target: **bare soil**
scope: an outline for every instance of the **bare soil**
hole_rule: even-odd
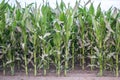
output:
[[[66,77],[64,76],[63,71],[60,76],[57,76],[55,72],[55,70],[51,70],[49,71],[48,71],[46,76],[43,76],[43,72],[42,71],[38,71],[38,75],[36,76],[33,75],[33,71],[30,71],[28,76],[26,76],[24,71],[22,71],[16,72],[14,76],[11,76],[10,73],[7,73],[4,77],[1,71],[0,74],[0,80],[120,80],[120,77],[115,77],[114,73],[109,71],[104,72],[104,75],[101,77],[98,76],[98,71],[94,71],[84,70],[85,71],[81,70],[72,70],[68,71],[68,73]]]
[[[109,77],[40,77],[26,76],[16,76],[10,77],[12,76],[6,76],[4,77],[0,76],[0,80],[120,80],[120,78],[111,77],[113,78]]]
[[[50,70],[47,70],[47,75],[45,76],[43,76],[43,70],[39,70],[37,74],[37,76],[34,76],[32,69],[30,71],[29,69],[29,74],[30,75],[26,76],[24,70],[17,70],[15,71],[15,75],[13,76],[11,76],[10,70],[7,70],[7,72],[5,76],[2,74],[2,71],[0,71],[0,80],[120,80],[120,75],[119,77],[115,77],[115,72],[113,71],[104,71],[104,73],[102,77],[99,76],[98,73],[99,75],[99,71],[100,70],[96,69],[93,71],[92,71],[88,68],[84,69],[86,70],[81,70],[80,67],[76,66],[78,67],[75,67],[75,70],[68,70],[67,76],[64,76],[64,72],[62,71],[60,76],[58,76],[57,77],[55,68],[52,67]]]

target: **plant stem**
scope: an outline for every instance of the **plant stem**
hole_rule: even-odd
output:
[[[27,60],[27,51],[26,46],[26,42],[25,40],[25,44],[24,48],[25,46],[24,50],[24,54],[25,66],[25,72],[28,77],[28,73]]]
[[[14,66],[11,66],[11,74],[13,77],[14,73]]]
[[[66,76],[67,75],[68,63],[68,47],[66,47],[65,60],[65,66],[64,75]]]
[[[84,60],[84,45],[83,45],[83,48],[82,48],[82,70],[84,70],[84,63],[85,63],[85,60]],[[83,43],[84,44],[84,43]]]
[[[27,77],[28,75],[28,73],[27,62],[26,51],[24,55],[25,63],[25,70]]]
[[[58,66],[57,75],[60,76],[60,52],[57,54],[58,58]]]
[[[94,64],[94,61],[92,57],[91,58],[91,65],[95,65]],[[93,50],[91,48],[91,56],[93,56]],[[94,68],[95,67],[91,66],[91,71],[94,69]]]
[[[14,63],[12,52],[11,54],[11,50],[10,48],[8,52],[9,58],[10,62],[11,60],[10,67],[11,71],[11,75],[14,75],[14,65],[13,61]]]
[[[47,72],[46,67],[46,62],[44,57],[44,63],[43,61],[44,69],[44,75],[45,77]],[[45,55],[47,53],[44,52],[43,54]],[[44,49],[45,51],[45,48]]]
[[[72,43],[72,68],[74,71],[74,43]]]
[[[36,56],[35,58],[36,54],[35,52],[34,54],[34,73],[35,77],[37,74],[37,70],[36,61]]]
[[[103,57],[102,52],[102,43],[101,41],[99,46],[100,50],[99,57],[100,61],[99,59],[100,69],[100,76],[104,75],[103,74],[103,67],[102,64],[103,66],[102,62],[103,60],[101,59],[103,59],[102,55]]]
[[[46,62],[44,60],[44,75],[45,77],[47,72],[46,67]]]
[[[24,42],[23,46],[24,50],[24,54],[25,66],[25,72],[28,77],[28,68],[27,63],[28,65],[27,58],[27,36],[25,30],[23,33],[24,38]]]
[[[37,64],[36,59],[36,48],[37,50],[36,45],[36,33],[34,33],[34,74],[36,77],[37,73],[37,67],[36,62]]]
[[[119,63],[118,53],[117,51],[116,58],[116,77],[120,76],[119,75],[119,67],[118,63]]]

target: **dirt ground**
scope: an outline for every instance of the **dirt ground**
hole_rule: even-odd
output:
[[[0,76],[0,80],[120,80],[120,78],[110,77],[40,77],[26,76]]]
[[[54,70],[50,70],[52,71],[48,71],[46,76],[43,76],[42,71],[39,71],[37,76],[36,77],[33,75],[33,71],[29,72],[29,76],[27,76],[26,77],[25,72],[21,71],[22,72],[16,72],[14,76],[10,76],[10,73],[7,73],[6,76],[3,76],[1,71],[0,73],[0,80],[120,80],[120,77],[115,77],[114,73],[112,72],[107,71],[109,72],[106,71],[106,73],[105,71],[103,77],[99,77],[98,75],[98,71],[89,71],[85,70],[87,71],[77,70],[73,70],[69,71],[66,77],[65,77],[63,73],[60,74],[62,75],[58,77],[55,72]]]

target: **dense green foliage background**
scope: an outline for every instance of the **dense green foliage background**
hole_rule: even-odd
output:
[[[17,6],[12,6],[3,0],[0,4],[0,69],[4,70],[3,71],[4,75],[9,68],[11,71],[11,75],[14,75],[16,69],[20,70],[21,69],[25,69],[25,72],[27,76],[30,68],[34,69],[34,73],[35,77],[37,75],[37,71],[41,69],[44,71],[44,75],[46,75],[47,71],[51,66],[49,65],[55,66],[57,76],[58,75],[60,75],[61,71],[65,70],[64,71],[65,77],[67,73],[67,70],[71,68],[74,69],[74,68],[77,64],[81,65],[79,67],[84,70],[89,67],[91,70],[98,69],[100,70],[99,75],[103,76],[103,71],[109,70],[110,71],[115,71],[116,76],[119,76],[120,64],[120,10],[116,8],[111,8],[107,11],[103,12],[101,9],[100,4],[98,6],[96,11],[94,8],[93,3],[88,2],[83,6],[80,5],[80,2],[76,2],[76,6],[72,8],[72,7],[68,5],[65,5],[63,1],[59,4],[56,1],[56,7],[57,8],[53,9],[48,5],[50,4],[46,2],[38,7],[36,3],[33,3],[28,5],[27,4],[25,8],[22,8],[18,2],[16,1]],[[86,7],[87,4],[91,4],[89,8]]]

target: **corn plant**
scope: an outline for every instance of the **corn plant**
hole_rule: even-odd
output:
[[[104,19],[104,18],[102,14],[101,13],[99,21],[101,22],[96,21],[94,17],[92,17],[93,26],[93,30],[96,31],[94,33],[96,37],[96,41],[98,46],[97,46],[99,49],[98,53],[96,54],[98,54],[98,58],[100,69],[100,76],[104,75],[103,74],[103,70],[102,72],[103,68],[103,65],[102,67],[103,61],[103,42],[105,35],[105,31],[106,27],[104,26],[104,21],[103,23]],[[103,25],[101,25],[102,23]]]
[[[29,13],[28,15],[28,8],[26,8],[24,12],[22,22],[21,21],[22,34],[23,39],[22,44],[21,44],[24,52],[24,56],[25,68],[26,75],[28,75],[28,66],[27,53],[28,49],[27,51],[27,36],[26,27],[24,26],[27,26],[26,21],[25,21],[28,17]]]
[[[120,30],[119,32],[120,26],[120,21],[118,17],[118,21],[116,23],[116,35],[115,33],[116,37],[115,35],[116,39],[115,41],[116,43],[116,55],[115,53],[116,57],[116,75],[118,78],[119,74],[119,56],[120,48],[119,50],[120,43],[119,38],[120,40]]]
[[[84,64],[85,62],[84,57],[84,52],[85,54],[84,50],[85,52],[84,44],[84,40],[85,28],[84,22],[83,21],[85,20],[82,20],[82,16],[80,14],[79,16],[79,20],[81,29],[80,27],[80,29],[82,42],[81,47],[82,45],[82,68],[84,71]]]
[[[56,47],[54,48],[56,48],[56,52],[57,62],[57,68],[56,66],[57,70],[57,75],[59,76],[60,75],[61,65],[61,50],[60,46],[61,48],[62,38],[62,30],[60,24],[63,24],[61,23],[63,22],[60,23],[60,21],[55,21],[54,26],[55,24],[55,31],[54,40],[53,40]]]
[[[74,20],[75,13],[78,7],[78,3],[77,2],[74,8],[74,10],[72,9],[71,8],[69,5],[67,10],[66,17],[64,13],[61,15],[61,19],[65,20],[64,23],[64,31],[65,29],[64,36],[64,40],[65,44],[64,42],[65,46],[65,67],[64,74],[66,77],[68,65],[69,57],[68,59],[69,51],[70,43],[69,45],[71,33],[73,22],[73,18]],[[67,18],[62,18],[65,17]],[[61,4],[62,4],[62,3],[61,2]]]
[[[8,27],[8,32],[10,30],[10,32],[8,33],[9,35],[8,36],[10,39],[8,43],[8,58],[9,58],[9,63],[11,68],[11,74],[14,75],[14,59],[15,59],[15,55],[14,54],[15,52],[14,51],[16,51],[14,50],[14,46],[15,46],[15,35],[14,35],[15,25],[13,23],[15,22],[9,22],[9,24],[7,26]],[[6,17],[8,20],[9,21],[10,18],[10,14],[8,13],[8,15],[6,15]],[[9,12],[9,11],[8,11]]]
[[[3,58],[2,61],[4,70],[3,68],[3,72],[4,76],[6,72],[5,71],[6,67],[5,58],[5,49],[4,48],[5,46],[3,32],[4,34],[5,25],[6,27],[5,22],[6,24],[5,18],[5,14],[6,6],[4,6],[8,4],[4,1],[6,0],[3,0],[0,4],[0,34],[1,44],[0,42],[1,50]]]
[[[37,4],[35,4],[35,7],[33,9],[34,10],[34,13],[31,14],[31,19],[32,21],[31,22],[33,23],[29,25],[32,25],[32,27],[30,31],[33,33],[32,37],[33,37],[33,48],[34,48],[34,51],[33,51],[33,58],[34,58],[34,74],[35,76],[37,75],[37,49],[38,49],[38,45],[37,46],[38,36],[39,36],[39,33],[38,33],[40,28],[39,21],[40,20],[40,12],[39,12],[40,8],[37,9]],[[32,24],[33,24],[33,25]],[[39,43],[39,42],[38,42]]]
[[[44,75],[46,75],[47,71],[48,66],[49,68],[49,62],[48,64],[49,60],[49,57],[48,57],[50,54],[49,50],[50,51],[51,44],[50,46],[49,40],[50,42],[50,38],[49,38],[51,34],[50,31],[52,27],[50,26],[49,19],[52,19],[50,18],[52,13],[51,12],[49,4],[45,3],[47,4],[43,5],[41,9],[42,13],[40,21],[41,21],[40,24],[41,31],[41,35],[39,36],[42,36],[38,38],[41,38],[42,50],[43,50],[42,54],[43,52],[42,57],[43,55],[43,61],[44,71]]]

